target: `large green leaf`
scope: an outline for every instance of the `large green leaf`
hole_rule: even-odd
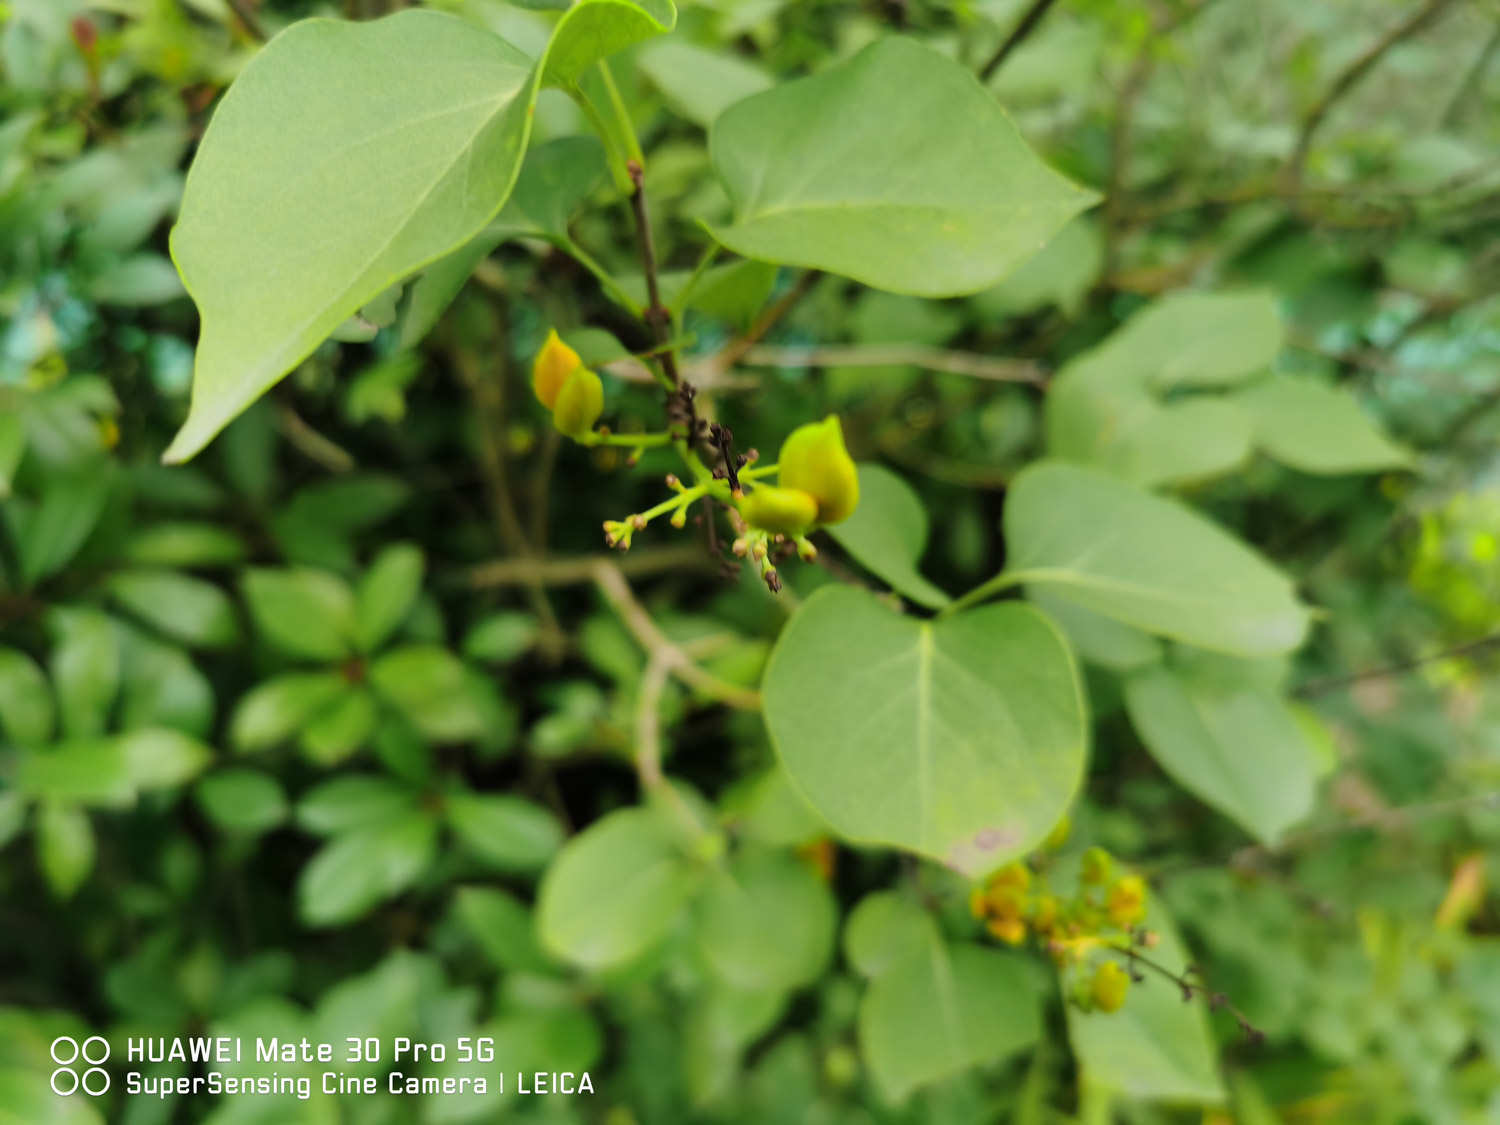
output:
[[[1033,1045],[1041,1035],[1040,996],[1025,963],[1015,955],[968,944],[949,945],[931,933],[919,951],[889,966],[871,982],[859,1009],[858,1029],[861,1052],[878,1088],[889,1101],[900,1101],[917,1088],[983,1063],[991,1063]]]
[[[846,587],[824,587],[810,597],[783,632],[769,661],[763,686],[766,719],[783,766],[809,802],[841,835],[854,840],[898,846],[932,857],[969,874],[980,874],[1035,846],[1062,816],[1082,778],[1086,738],[1085,706],[1073,658],[1062,636],[1043,614],[1023,604],[1003,604],[926,622],[900,616],[867,593]]]
[[[673,110],[688,120],[707,128],[725,109],[744,98],[768,89],[773,83],[771,76],[758,66],[744,58],[724,50],[713,50],[668,38],[641,49],[636,65],[662,93]]]
[[[1296,599],[1292,584],[1251,549],[1181,503],[1153,495],[1098,471],[1050,460],[1029,467],[1017,476],[1008,495],[1003,519],[1009,555],[1004,583],[1024,583],[1126,624],[1204,648],[1252,656],[1290,651],[1303,642],[1309,613]]]
[[[470,239],[498,212],[514,181],[528,137],[535,86],[530,59],[502,40],[445,13],[409,11],[365,24],[316,19],[295,23],[264,48],[241,73],[215,113],[189,174],[170,248],[202,318],[190,417],[166,453],[168,461],[186,460],[364,304],[396,281]]]
[[[1264,372],[1281,349],[1284,334],[1273,297],[1266,292],[1221,294],[1178,293],[1154,303],[1097,346],[1069,362],[1053,382],[1045,404],[1048,451],[1051,456],[1101,465],[1139,484],[1150,485],[1197,480],[1230,471],[1250,457],[1254,425],[1251,413],[1227,398],[1197,396],[1169,402],[1162,397],[1173,391],[1224,388]]]
[[[589,969],[600,969],[629,962],[662,940],[676,923],[678,913],[697,884],[699,876],[690,862],[679,850],[676,835],[651,809],[635,808],[610,813],[568,843],[545,874],[537,896],[537,930],[542,946],[555,956]]]
[[[530,135],[537,93],[543,84],[570,85],[603,55],[674,24],[671,0],[581,0],[559,20],[547,49],[536,62],[503,40],[454,16],[416,9],[364,24],[312,19],[294,24],[265,47],[247,66],[217,109],[189,174],[171,245],[174,260],[203,317],[189,418],[165,454],[168,461],[185,461],[352,315],[394,284],[473,239],[501,209],[515,181]]]
[[[1232,399],[1252,416],[1255,444],[1271,457],[1295,469],[1318,474],[1355,473],[1410,465],[1410,453],[1386,437],[1349,393],[1309,380],[1274,376],[1240,389]]]
[[[751,97],[726,110],[714,123],[710,140],[712,161],[734,204],[734,222],[713,232],[722,243],[747,257],[830,270],[878,288],[924,296],[946,296],[975,292],[997,283],[1041,248],[1068,220],[1098,198],[1047,168],[1030,150],[1000,106],[962,66],[909,39],[894,37],[877,40],[848,61]]]
[[[750,990],[783,990],[812,983],[825,969],[832,952],[837,920],[836,905],[827,886],[808,865],[783,852],[765,852],[740,855],[725,869],[715,873],[698,903],[696,939],[703,956],[720,978],[735,988]],[[765,918],[777,918],[776,940],[768,941],[762,927]]]
[[[115,573],[106,583],[110,594],[120,605],[174,639],[188,645],[210,648],[222,648],[234,645],[240,639],[240,627],[232,602],[219,587],[207,581],[168,570],[137,569]]]
[[[942,608],[949,600],[948,595],[924,577],[916,567],[928,542],[928,519],[919,497],[898,475],[879,465],[866,463],[859,466],[860,500],[854,512],[845,520],[828,528],[828,533],[858,561],[912,601],[929,608]]]
[[[1311,812],[1320,771],[1318,759],[1291,709],[1270,689],[1253,681],[1211,677],[1155,666],[1130,677],[1125,686],[1125,697],[1132,723],[1157,761],[1180,784],[1242,825],[1261,842],[1271,844],[1290,826]]]

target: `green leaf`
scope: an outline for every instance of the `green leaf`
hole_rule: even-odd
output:
[[[1232,386],[1268,369],[1284,344],[1284,331],[1273,294],[1265,291],[1214,294],[1186,292],[1166,296],[1147,307],[1101,344],[1069,362],[1054,382],[1054,386],[1074,382],[1103,389],[1137,386],[1160,392],[1176,389]]]
[[[409,10],[365,24],[316,19],[295,23],[255,55],[218,106],[189,173],[170,248],[202,319],[189,418],[165,454],[168,461],[187,460],[351,315],[395,282],[470,240],[499,211],[514,182],[528,138],[537,85],[529,59],[504,41],[449,14]]]
[[[603,145],[593,136],[580,135],[559,138],[536,146],[529,152],[511,198],[495,225],[507,232],[525,230],[553,240],[567,241],[572,216],[604,179],[608,171]]]
[[[1081,1072],[1081,1083],[1134,1098],[1217,1105],[1224,1097],[1214,1044],[1202,1000],[1185,1003],[1180,990],[1163,980],[1151,980],[1148,985],[1132,984],[1120,1011],[1084,1013],[1071,1005],[1066,1006],[1069,1038]],[[1151,952],[1151,958],[1173,972],[1181,972],[1192,962],[1166,913],[1154,899],[1149,902],[1145,926],[1158,935],[1158,944]],[[1072,974],[1090,971],[1095,962],[1090,961],[1072,970]]]
[[[63,901],[72,897],[94,866],[96,855],[95,837],[87,814],[73,805],[44,803],[39,811],[34,828],[38,865],[54,895]]]
[[[314,660],[337,661],[352,655],[355,631],[355,599],[346,583],[335,574],[308,568],[286,570],[254,569],[247,571],[242,581],[242,590],[252,618],[269,643],[289,655]]]
[[[528,908],[508,892],[488,886],[467,886],[457,890],[454,900],[454,912],[474,941],[497,967],[525,972],[548,972],[552,967],[537,944],[532,915]]]
[[[586,71],[603,58],[636,42],[671,31],[676,24],[677,12],[672,0],[579,0],[559,19],[540,65],[543,85],[567,87],[577,83]]]
[[[106,585],[110,594],[122,607],[168,636],[187,645],[206,648],[232,647],[240,638],[239,624],[232,601],[219,587],[209,582],[168,570],[130,570],[111,575]]]
[[[26,745],[44,744],[52,737],[56,719],[51,687],[41,669],[29,656],[15,649],[0,646],[0,730],[11,742]]]
[[[949,296],[975,292],[997,283],[1040,249],[1068,220],[1098,199],[1049,169],[1032,153],[1000,106],[962,66],[905,37],[879,39],[849,60],[739,102],[714,121],[710,141],[712,161],[734,204],[735,221],[712,232],[724,245],[749,258],[829,270],[881,289],[923,296]]]
[[[27,810],[27,803],[20,792],[11,789],[0,791],[0,848],[4,848],[23,828]]]
[[[1274,844],[1283,831],[1306,816],[1313,806],[1321,766],[1295,715],[1273,690],[1250,681],[1224,682],[1156,666],[1129,677],[1125,685],[1125,697],[1131,721],[1155,759],[1182,786],[1239,823],[1263,844]]]
[[[230,741],[237,751],[248,753],[263,750],[283,742],[328,708],[345,690],[347,683],[341,675],[333,672],[288,673],[258,684],[241,698],[230,721],[229,732]]]
[[[211,683],[183,650],[140,633],[128,633],[122,655],[122,678],[117,728],[124,730],[150,726],[170,727],[201,737],[206,737],[214,721],[215,703]]]
[[[68,741],[48,749],[24,754],[17,761],[13,778],[14,788],[29,798],[70,804],[79,803],[116,808],[127,806],[135,797],[135,788],[121,746],[117,739],[96,737]]]
[[[297,823],[308,831],[323,835],[341,834],[396,820],[415,810],[417,804],[415,792],[390,779],[371,775],[352,775],[334,779],[319,785],[305,795],[299,803],[296,815]]]
[[[436,851],[437,825],[433,817],[421,812],[408,812],[392,819],[343,833],[324,845],[303,870],[297,884],[298,912],[305,923],[318,927],[337,925],[360,917],[375,905],[400,893],[412,884],[430,864]]]
[[[1126,670],[1161,661],[1164,651],[1162,642],[1142,631],[1086,609],[1057,596],[1046,587],[1027,587],[1026,596],[1059,626],[1075,650],[1085,661],[1116,670]]]
[[[256,770],[237,768],[217,771],[200,780],[195,790],[196,800],[206,815],[220,828],[230,832],[255,835],[277,827],[286,819],[288,807],[284,791],[279,781],[272,776]]]
[[[1006,498],[1004,525],[1009,556],[1004,584],[1022,583],[1137,628],[1205,648],[1250,656],[1288,652],[1301,644],[1308,626],[1308,612],[1297,600],[1291,583],[1248,547],[1184,505],[1148,493],[1098,471],[1049,460],[1029,466],[1016,477]]]
[[[516,796],[455,793],[448,797],[445,808],[448,823],[469,849],[482,859],[502,870],[533,871],[542,868],[563,843],[563,830],[553,813]]]
[[[1252,415],[1255,445],[1277,461],[1304,472],[1322,474],[1359,473],[1411,465],[1411,453],[1388,439],[1365,413],[1350,393],[1309,380],[1276,376],[1240,389],[1232,400]]]
[[[928,519],[919,497],[898,475],[879,465],[864,463],[859,465],[860,501],[854,512],[845,520],[827,528],[828,533],[861,564],[916,603],[931,609],[941,608],[949,602],[949,596],[921,575],[917,565],[927,544]]]
[[[182,567],[203,567],[231,564],[242,561],[246,553],[245,544],[235,532],[211,523],[185,522],[162,522],[143,528],[133,536],[125,548],[124,557],[129,562],[149,566]]]
[[[57,639],[49,664],[64,731],[74,737],[97,735],[108,728],[109,713],[115,700],[120,676],[120,651],[117,627],[110,618],[94,610],[60,610],[51,615],[50,622]]]
[[[370,682],[385,700],[397,708],[426,737],[435,741],[462,741],[478,737],[484,730],[484,715],[474,696],[462,662],[447,650],[435,645],[413,645],[394,650],[379,657],[370,665]]]
[[[785,852],[754,852],[740,855],[711,878],[696,905],[696,941],[702,957],[723,981],[739,989],[780,991],[809,985],[823,973],[832,954],[838,913],[829,888],[808,865]],[[764,928],[767,919],[776,919],[775,941],[768,940]]]
[[[95,527],[103,513],[112,488],[113,466],[106,463],[92,472],[73,474],[52,474],[48,478],[38,504],[23,515],[19,509],[12,516],[22,584],[25,588],[57,572],[73,558]]]
[[[302,729],[299,744],[304,754],[313,762],[326,768],[339,763],[364,746],[371,736],[378,722],[378,710],[373,695],[361,685],[346,685],[340,695],[335,699]]]
[[[1247,411],[1221,398],[1199,397],[1163,404],[1139,387],[1116,392],[1095,391],[1064,383],[1048,394],[1047,415],[1049,455],[1093,464],[1142,486],[1196,482],[1234,470],[1250,459],[1253,438],[1253,419]]]
[[[371,652],[383,644],[408,616],[421,589],[425,563],[422,551],[412,544],[396,543],[384,548],[363,575],[356,589],[355,640],[361,651]]]
[[[213,751],[200,741],[178,731],[161,728],[144,728],[119,735],[115,740],[123,757],[130,782],[139,789],[167,788],[183,784],[199,774],[213,758]]]
[[[889,1102],[901,1102],[916,1089],[981,1064],[990,1064],[1032,1046],[1041,1036],[1040,998],[1026,963],[1014,955],[969,944],[949,945],[931,934],[920,951],[893,964],[872,981],[859,1007],[858,1032],[861,1053],[878,1089]]]
[[[151,306],[184,296],[183,285],[170,261],[158,254],[146,252],[120,259],[89,280],[86,291],[93,300],[103,305]]]
[[[515,660],[529,650],[538,638],[539,626],[534,616],[518,611],[503,611],[481,619],[470,628],[463,641],[462,650],[465,657],[471,660],[502,664]]]
[[[873,978],[914,957],[923,955],[940,935],[934,918],[915,901],[897,891],[879,891],[865,895],[849,915],[844,932],[844,950],[847,960],[862,975]]]
[[[673,39],[650,43],[636,55],[636,65],[661,92],[674,111],[687,120],[706,128],[728,107],[745,98],[768,89],[773,85],[773,78],[759,66],[731,53],[713,50]]]
[[[1065,640],[1042,613],[1012,602],[926,622],[899,616],[866,592],[834,585],[821,588],[807,600],[778,638],[763,681],[765,717],[784,768],[809,802],[843,836],[854,841],[894,845],[923,854],[971,875],[984,873],[1037,845],[1063,815],[1082,779],[1086,738],[1085,706],[1076,668]]]
[[[543,876],[537,899],[537,927],[541,944],[550,954],[592,971],[633,961],[661,941],[677,923],[679,912],[698,884],[698,872],[678,850],[676,833],[650,809],[634,808],[612,812],[569,841]]]
[[[9,499],[11,492],[13,479],[26,447],[26,432],[23,418],[20,410],[8,410],[0,416],[0,500]]]

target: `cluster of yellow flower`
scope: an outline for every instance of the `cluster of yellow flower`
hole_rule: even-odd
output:
[[[1017,946],[1033,935],[1060,968],[1078,964],[1093,951],[1128,951],[1137,941],[1150,947],[1154,936],[1137,930],[1146,913],[1146,884],[1137,874],[1114,876],[1113,858],[1101,848],[1091,847],[1081,858],[1076,889],[1066,897],[1053,892],[1043,863],[1037,870],[1020,860],[1004,866],[971,891],[970,910],[995,939]],[[1115,960],[1106,958],[1098,963],[1085,989],[1073,998],[1085,1007],[1115,1012],[1124,1002],[1131,978]],[[1066,835],[1064,822],[1043,847],[1058,847]]]

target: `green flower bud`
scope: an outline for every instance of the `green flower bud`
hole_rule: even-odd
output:
[[[818,517],[818,502],[813,496],[799,489],[759,484],[738,502],[738,508],[750,526],[764,531],[791,536],[798,536],[804,533]]]
[[[1130,986],[1130,977],[1114,960],[1108,960],[1099,964],[1093,975],[1090,988],[1090,997],[1096,1009],[1105,1012],[1116,1012],[1123,1006]]]
[[[553,421],[557,430],[578,441],[592,429],[603,409],[603,387],[598,375],[586,368],[579,367],[565,380],[557,394],[553,408]]]
[[[846,449],[839,419],[836,415],[830,415],[821,422],[804,424],[788,435],[781,448],[779,463],[779,481],[782,487],[801,490],[814,498],[817,505],[817,522],[821,524],[837,523],[848,517],[857,507],[859,495],[857,470]]]
[[[561,340],[555,330],[549,331],[546,341],[534,360],[532,371],[532,386],[539,400],[550,410],[554,410],[561,390],[571,374],[583,365],[577,352]]]

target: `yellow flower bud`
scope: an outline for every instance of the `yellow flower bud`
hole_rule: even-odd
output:
[[[1018,945],[1025,939],[1027,931],[1024,922],[1015,917],[1008,917],[993,920],[989,922],[987,928],[993,936],[1011,945]]]
[[[555,410],[558,397],[565,383],[573,372],[583,365],[577,352],[562,341],[555,330],[550,330],[545,342],[535,358],[532,370],[532,386],[539,400],[550,410]]]
[[[1109,890],[1107,901],[1107,912],[1111,921],[1120,928],[1126,928],[1139,922],[1144,918],[1145,912],[1146,888],[1143,880],[1137,875],[1128,875],[1117,881]]]
[[[990,888],[1010,888],[1020,891],[1024,891],[1029,887],[1031,880],[1030,870],[1022,863],[1018,861],[1006,865],[995,872],[989,879]]]
[[[1031,921],[1036,930],[1040,933],[1046,934],[1053,930],[1059,918],[1060,906],[1058,899],[1054,895],[1044,894],[1037,901],[1033,910]]]
[[[600,378],[587,368],[578,367],[563,383],[555,398],[553,421],[558,431],[575,439],[580,439],[592,429],[603,409],[603,388]]]
[[[1100,885],[1108,882],[1112,868],[1112,860],[1108,852],[1096,846],[1089,849],[1083,854],[1080,875],[1081,880],[1086,884]]]
[[[738,502],[739,511],[751,526],[766,531],[793,536],[801,535],[818,518],[818,503],[813,496],[799,489],[760,484]]]
[[[976,886],[971,889],[969,901],[971,914],[977,919],[984,919],[987,915],[987,898],[985,888],[981,886]]]
[[[1057,823],[1043,842],[1041,848],[1048,851],[1055,851],[1061,848],[1067,841],[1071,828],[1071,822],[1069,817],[1065,815]]]
[[[1090,995],[1095,1007],[1103,1012],[1116,1012],[1123,1006],[1129,989],[1130,977],[1115,961],[1109,960],[1101,963],[1094,972],[1091,984]]]
[[[779,463],[779,480],[782,487],[798,489],[812,496],[817,504],[817,522],[821,524],[838,523],[852,514],[858,504],[859,488],[857,470],[847,451],[838,417],[831,414],[821,422],[804,424],[788,435],[781,448]]]

